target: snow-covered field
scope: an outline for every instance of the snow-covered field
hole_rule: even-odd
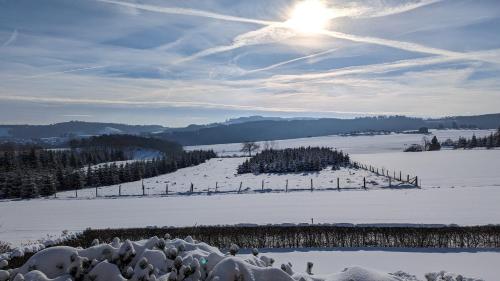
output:
[[[280,140],[274,141],[274,148],[290,148],[304,146],[317,146],[330,147],[345,151],[350,154],[358,154],[377,153],[403,151],[406,145],[417,144],[421,143],[424,136],[430,140],[434,134],[440,141],[444,141],[449,138],[456,141],[460,136],[470,138],[474,134],[478,137],[488,135],[496,130],[431,130],[431,135],[413,134],[398,134],[367,136],[340,136],[336,135],[319,137]],[[192,146],[184,147],[188,150],[201,149],[211,149],[221,155],[231,155],[235,154],[240,155],[241,143],[231,143],[229,144],[220,144],[212,145]],[[257,142],[263,147],[265,142]]]
[[[313,217],[315,223],[398,224],[448,224],[471,225],[500,224],[500,169],[500,150],[445,150],[437,152],[402,153],[404,145],[421,142],[422,135],[392,134],[394,135],[346,137],[335,136],[278,141],[276,146],[280,148],[302,146],[325,146],[338,148],[350,153],[353,159],[362,163],[419,176],[423,189],[387,189],[387,180],[364,171],[325,169],[319,173],[279,175],[273,174],[257,175],[235,175],[236,168],[245,158],[213,159],[199,166],[182,169],[174,173],[144,180],[147,197],[134,196],[95,198],[95,189],[79,190],[79,199],[73,199],[74,192],[60,192],[57,199],[42,199],[14,201],[0,201],[0,240],[11,242],[15,245],[53,235],[60,235],[62,230],[81,231],[88,227],[105,228],[159,226],[182,226],[250,223],[254,224],[309,223]],[[315,262],[314,273],[328,273],[341,271],[345,267],[357,265],[389,272],[403,270],[423,279],[424,272],[444,270],[457,271],[471,277],[480,277],[486,280],[496,280],[500,271],[493,263],[500,259],[500,252],[442,252],[391,250],[329,250],[274,251],[270,252],[280,263],[290,261],[299,266],[295,269],[302,272],[308,260]],[[440,139],[488,135],[491,131],[446,131],[433,131]],[[238,153],[240,144],[190,147],[189,149],[211,149],[228,154]],[[287,178],[290,189],[310,189],[310,180],[313,179],[315,191],[257,193],[264,179],[264,189],[284,190]],[[142,195],[142,182],[121,184],[122,195]],[[196,191],[204,194],[187,196],[163,196],[167,183],[170,193],[188,191],[192,182]],[[99,195],[118,195],[117,186],[99,188]],[[360,189],[363,176],[367,178],[368,191]],[[337,176],[343,191],[317,189],[335,189]],[[242,194],[230,194],[226,192],[238,190],[242,182]],[[216,182],[221,194],[214,194]],[[358,187],[352,191],[346,187]]]
[[[169,193],[184,193],[189,191],[192,183],[195,192],[209,193],[208,191],[214,192],[216,185],[219,192],[234,192],[238,191],[241,183],[243,193],[247,192],[261,191],[264,180],[264,190],[282,191],[286,190],[286,182],[288,179],[288,190],[306,190],[310,189],[312,179],[314,189],[337,189],[337,176],[339,179],[340,187],[344,189],[359,189],[363,187],[363,178],[365,178],[367,188],[384,188],[389,186],[388,179],[361,169],[357,170],[345,168],[338,170],[333,170],[329,167],[317,173],[275,174],[264,174],[260,175],[246,174],[236,175],[237,166],[248,158],[241,158],[216,158],[194,167],[184,168],[172,173],[152,178],[144,179],[144,184],[147,195],[162,195],[166,193],[167,184]],[[121,195],[142,195],[142,181],[121,184]],[[98,196],[115,196],[119,194],[119,185],[98,188]],[[78,191],[78,197],[95,197],[95,189],[91,188]],[[59,192],[57,197],[75,197],[75,191]],[[393,182],[394,186],[399,183]]]
[[[239,249],[235,244],[226,253],[215,247],[194,240],[190,237],[170,240],[167,235],[166,239],[155,237],[146,240],[136,241],[123,241],[116,237],[111,244],[100,244],[96,239],[92,247],[81,249],[69,247],[55,247],[42,250],[29,259],[23,266],[9,270],[1,270],[6,264],[0,265],[0,281],[10,280],[40,281],[47,280],[75,280],[118,281],[133,280],[153,281],[157,280],[224,281],[244,280],[263,281],[345,281],[351,280],[362,281],[412,281],[423,280],[423,275],[416,278],[409,273],[376,270],[359,266],[340,267],[332,265],[332,258],[314,250],[306,258],[296,253],[268,253],[272,255],[255,252],[251,255],[238,253]],[[448,278],[427,278],[428,281],[464,281],[455,273],[440,273],[435,277],[448,276]],[[423,260],[419,255],[406,254],[400,255],[409,263],[414,260]],[[486,272],[479,272],[483,275],[495,272],[494,267],[490,267],[491,261],[484,260],[487,267]],[[310,261],[321,262],[317,271],[313,264],[306,271],[306,263]],[[328,270],[324,265],[329,263]],[[392,265],[392,269],[400,266]],[[333,267],[338,268],[336,274]],[[462,275],[464,269],[460,268]],[[274,255],[278,256],[275,260]]]
[[[291,250],[287,249],[279,250],[272,249],[268,250],[261,250],[262,253],[275,259],[278,264],[290,262],[294,265],[294,269],[298,271],[304,270],[307,261],[314,262],[313,273],[320,274],[326,274],[330,272],[338,272],[348,266],[358,266],[380,270],[384,272],[395,272],[399,270],[413,274],[420,280],[425,280],[424,275],[428,272],[438,272],[442,270],[461,273],[465,276],[479,278],[490,281],[498,280],[500,273],[498,266],[500,255],[500,251],[444,251],[424,249],[303,249],[299,249]]]
[[[48,234],[60,234],[62,230],[81,231],[88,227],[97,228],[109,228],[157,226],[187,226],[250,223],[256,224],[309,223],[314,217],[314,223],[419,224],[448,224],[471,225],[500,224],[500,205],[497,200],[500,196],[500,187],[482,187],[480,188],[442,188],[424,189],[349,191],[325,191],[284,193],[205,195],[162,197],[123,197],[119,199],[41,199],[26,201],[6,201],[0,203],[0,239],[17,244],[21,242],[41,238]]]
[[[423,187],[472,187],[495,186],[500,188],[500,150],[443,150],[434,152],[418,152],[414,153],[396,152],[369,154],[358,154],[352,155],[353,159],[362,163],[397,171],[401,170],[405,173],[409,173],[413,175],[418,175],[420,182]]]

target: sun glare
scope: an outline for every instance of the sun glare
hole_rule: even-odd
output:
[[[289,18],[285,24],[289,27],[302,33],[310,34],[313,33],[317,33],[327,28],[330,20],[333,17],[331,9],[327,8],[323,1],[319,0],[303,0],[297,4],[291,12]]]

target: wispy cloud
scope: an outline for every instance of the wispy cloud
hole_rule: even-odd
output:
[[[500,17],[500,2],[492,0],[459,2],[431,0],[391,1],[368,0],[342,1],[327,1],[338,12],[329,29],[312,36],[297,32],[283,24],[292,3],[288,1],[236,0],[229,5],[210,0],[201,2],[183,1],[165,2],[150,0],[98,0],[98,8],[95,2],[79,1],[72,5],[47,4],[49,0],[41,0],[33,4],[47,16],[42,20],[19,8],[20,4],[11,0],[0,13],[4,25],[1,32],[0,53],[0,120],[14,120],[6,111],[15,116],[35,114],[28,110],[16,112],[8,104],[44,109],[50,107],[51,121],[65,117],[86,118],[87,112],[93,120],[107,120],[118,107],[123,113],[124,122],[154,122],[160,112],[165,123],[175,119],[176,125],[191,121],[173,115],[173,111],[200,116],[208,111],[215,120],[222,110],[235,115],[252,112],[271,112],[276,115],[300,112],[330,116],[340,113],[356,115],[391,113],[416,115],[455,114],[466,112],[493,112],[499,107],[500,39],[497,35],[496,23]],[[30,119],[40,123],[46,117],[38,115]],[[436,108],[436,104],[447,104],[446,109]],[[12,10],[19,14],[14,19]]]
[[[165,7],[150,5],[131,3],[124,2],[120,1],[106,0],[96,0],[96,1],[128,7],[146,11],[162,13],[169,14],[173,14],[189,16],[201,17],[227,21],[256,24],[261,25],[271,25],[277,22],[263,20],[240,17],[210,12],[201,10],[191,9],[172,7]]]
[[[8,46],[14,42],[15,42],[18,36],[18,31],[16,30],[18,29],[14,30],[10,36],[1,46],[4,47]]]

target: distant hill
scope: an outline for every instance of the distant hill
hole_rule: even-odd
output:
[[[40,138],[67,137],[73,137],[88,136],[108,134],[139,134],[160,132],[166,129],[165,127],[157,125],[132,125],[109,123],[86,122],[76,121],[69,121],[71,122],[66,122],[47,125],[0,125],[0,137],[9,138],[27,139]]]
[[[417,129],[426,125],[424,119],[396,116],[394,117],[371,117],[351,119],[346,119],[326,118],[314,120],[263,121],[241,123],[204,128],[194,131],[179,131],[165,132],[156,136],[178,142],[184,145],[195,145],[225,143],[248,141],[273,140],[320,136],[358,131],[397,131]]]
[[[464,128],[495,129],[500,127],[500,114],[488,114],[473,116],[460,116],[428,119],[397,116],[363,117],[351,119],[327,118],[316,119],[310,118],[288,118],[253,116],[230,119],[222,123],[213,123],[205,125],[191,125],[180,128],[170,128],[157,125],[132,125],[108,123],[95,123],[75,121],[48,125],[0,125],[0,140],[19,139],[59,138],[66,140],[85,137],[114,134],[120,134],[152,136],[166,140],[177,142],[183,145],[196,145],[284,139],[309,137],[348,133],[376,131],[396,131],[417,130],[422,127],[434,129],[441,129],[452,128],[457,129]]]

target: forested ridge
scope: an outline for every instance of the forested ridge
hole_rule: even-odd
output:
[[[68,142],[71,148],[88,148],[97,147],[126,149],[127,148],[137,148],[155,150],[167,154],[172,154],[181,153],[183,150],[182,146],[178,143],[171,141],[148,137],[144,137],[133,135],[103,135],[99,136],[95,136],[88,138],[74,139]]]
[[[114,146],[109,143],[105,145],[98,145],[91,141],[79,148],[48,150],[36,146],[22,145],[16,146],[11,144],[0,146],[0,198],[29,198],[52,195],[58,191],[71,190],[87,187],[102,186],[134,181],[175,171],[180,168],[197,165],[217,155],[212,151],[183,151],[181,146],[171,143],[171,147],[163,149],[162,156],[151,160],[133,161],[120,164],[113,163],[94,166],[101,163],[130,160],[130,155],[127,151],[132,147],[121,145]],[[155,144],[157,140],[148,140]]]

